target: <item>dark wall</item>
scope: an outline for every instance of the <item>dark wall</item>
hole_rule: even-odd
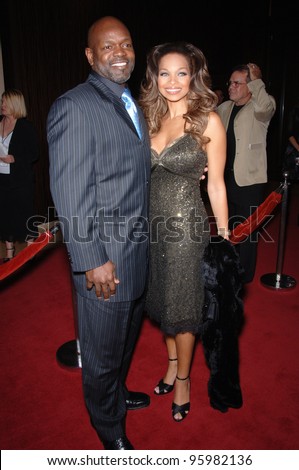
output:
[[[29,117],[36,125],[40,138],[40,160],[36,166],[37,186],[37,205],[40,214],[46,215],[48,206],[52,205],[49,188],[48,167],[48,155],[45,129],[47,116],[51,103],[63,92],[85,80],[89,70],[84,53],[87,29],[93,21],[104,15],[114,15],[123,20],[131,31],[136,53],[136,67],[129,84],[136,96],[144,73],[146,54],[150,47],[161,42],[182,39],[192,42],[202,49],[207,58],[214,85],[225,87],[232,66],[240,63],[255,62],[261,66],[267,89],[277,99],[277,112],[270,125],[268,139],[269,178],[280,179],[282,154],[285,143],[285,124],[288,113],[293,104],[299,100],[298,87],[299,82],[298,39],[299,8],[290,1],[254,0],[247,2],[232,0],[220,3],[212,0],[182,2],[178,8],[168,2],[150,0],[146,1],[54,0],[2,0],[1,15],[1,33],[5,86],[18,88],[23,91],[28,107]]]

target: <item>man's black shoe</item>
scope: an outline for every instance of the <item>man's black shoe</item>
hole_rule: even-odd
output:
[[[134,450],[134,448],[126,436],[124,436],[112,441],[103,441],[103,443],[105,450]]]
[[[150,402],[150,398],[149,395],[145,394],[146,393],[129,391],[126,400],[126,406],[127,410],[134,410],[142,408],[149,406]]]

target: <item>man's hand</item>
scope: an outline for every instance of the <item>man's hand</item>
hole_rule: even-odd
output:
[[[120,282],[115,273],[115,264],[111,261],[109,261],[103,265],[93,269],[86,272],[86,286],[88,290],[91,290],[94,286],[96,295],[99,299],[104,298],[104,300],[109,300],[111,296],[115,295],[116,291],[116,285]]]
[[[262,77],[261,69],[257,65],[252,63],[248,63],[247,65],[249,69],[249,73],[250,79],[251,80],[261,79]]]

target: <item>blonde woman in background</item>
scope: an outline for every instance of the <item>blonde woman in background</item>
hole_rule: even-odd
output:
[[[38,140],[36,131],[32,123],[26,118],[27,112],[23,94],[18,89],[8,89],[2,94],[0,124],[0,198],[1,202],[0,209],[0,239],[6,244],[6,256],[3,261],[10,261],[15,255],[15,242],[31,241],[36,235],[33,224],[34,206],[34,175],[33,164],[38,158]]]

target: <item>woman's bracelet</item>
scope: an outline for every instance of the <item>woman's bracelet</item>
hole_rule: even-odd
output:
[[[229,229],[219,228],[217,232],[218,236],[226,237],[230,237],[231,233],[231,231]]]

